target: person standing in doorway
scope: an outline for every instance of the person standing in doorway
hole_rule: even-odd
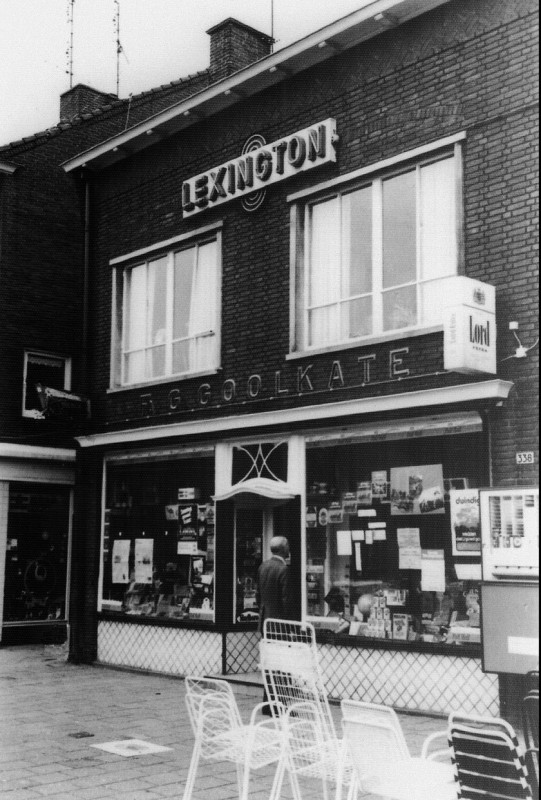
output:
[[[259,611],[259,629],[262,634],[265,619],[282,619],[286,620],[291,618],[291,598],[289,567],[287,563],[290,553],[289,541],[284,536],[274,536],[270,543],[271,558],[263,562],[258,569],[257,578],[257,600]],[[266,691],[264,688],[263,702],[268,704],[263,707],[262,713],[268,716],[272,715],[269,705]]]

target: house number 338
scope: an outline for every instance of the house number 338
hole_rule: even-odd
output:
[[[516,463],[519,465],[534,464],[534,451],[525,451],[523,452],[516,452]]]

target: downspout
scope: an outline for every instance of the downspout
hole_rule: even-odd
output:
[[[84,213],[84,243],[83,266],[82,331],[81,368],[81,393],[85,395],[89,394],[88,358],[89,342],[89,309],[90,265],[90,183],[88,178],[83,172],[83,178],[85,182]]]

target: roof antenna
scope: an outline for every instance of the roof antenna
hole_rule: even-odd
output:
[[[116,90],[117,98],[119,95],[120,73],[120,55],[123,51],[123,49],[120,40],[120,0],[114,0],[115,8],[115,14],[113,20],[115,26],[116,42]]]
[[[74,8],[75,0],[68,0],[67,9],[67,20],[69,27],[69,43],[66,51],[67,61],[67,67],[66,72],[69,76],[69,89],[72,89],[73,85],[73,58],[74,36]]]
[[[271,0],[271,43],[270,48],[272,54],[274,51],[274,0]]]

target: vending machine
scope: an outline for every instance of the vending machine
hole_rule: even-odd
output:
[[[481,619],[484,671],[504,675],[524,675],[539,668],[539,489],[530,487],[480,489],[480,512],[482,547]]]

